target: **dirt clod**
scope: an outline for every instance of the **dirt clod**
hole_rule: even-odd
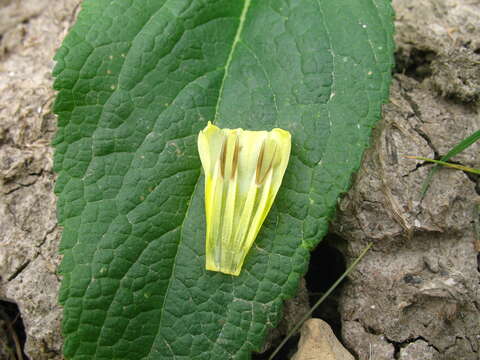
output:
[[[391,101],[384,109],[384,121],[377,127],[372,148],[365,155],[362,168],[357,175],[353,187],[341,202],[338,215],[331,229],[349,242],[348,256],[353,257],[359,253],[364,243],[373,241],[375,245],[356,271],[341,298],[342,332],[346,346],[362,359],[477,359],[479,345],[480,293],[475,230],[476,206],[480,201],[477,191],[477,179],[458,170],[442,169],[435,174],[428,192],[422,197],[421,190],[431,165],[406,159],[406,155],[437,157],[444,155],[456,144],[480,128],[478,93],[480,89],[478,46],[480,35],[480,4],[467,1],[394,1],[397,17],[397,59],[401,60],[391,90]],[[452,160],[471,167],[480,168],[480,144],[476,143]]]

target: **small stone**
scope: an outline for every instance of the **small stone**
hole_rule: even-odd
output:
[[[357,321],[344,321],[342,324],[342,336],[347,346],[352,349],[355,349],[358,359],[392,360],[395,358],[395,349],[392,343],[391,343],[382,335],[374,335],[371,328],[367,331],[361,323]]]
[[[325,360],[354,360],[354,358],[343,346],[335,336],[329,325],[321,319],[308,319],[302,327],[301,332],[301,336],[298,347],[299,347],[297,353],[293,356],[292,360],[316,360],[320,359]]]
[[[399,360],[414,360],[418,359],[427,360],[432,360],[437,359],[438,353],[432,346],[429,346],[427,342],[423,340],[417,340],[404,348],[400,350],[400,355]]]

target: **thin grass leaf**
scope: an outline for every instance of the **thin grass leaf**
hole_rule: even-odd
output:
[[[445,155],[439,161],[446,162],[451,158],[464,150],[480,139],[480,129],[468,137],[464,139],[455,146]],[[425,181],[422,186],[421,193],[421,199],[425,196],[433,176],[438,169],[438,166],[434,166],[430,171]]]
[[[476,174],[480,174],[480,169],[477,169],[468,167],[461,165],[433,159],[417,156],[408,156],[406,157],[410,159],[421,160],[452,168],[458,169],[459,170],[468,172]]]
[[[296,325],[288,334],[277,347],[274,352],[270,355],[269,360],[273,360],[274,358],[291,337],[296,333],[306,320],[310,318],[312,314],[323,302],[335,289],[343,280],[357,265],[360,261],[366,254],[369,250],[372,247],[373,243],[369,243],[362,251],[361,253],[353,262],[348,268],[335,282],[324,294],[314,305],[302,318]]]

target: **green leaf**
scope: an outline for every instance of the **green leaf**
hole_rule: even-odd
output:
[[[60,271],[63,276],[60,300],[64,307],[65,356],[70,359],[249,359],[251,351],[260,348],[268,329],[278,323],[283,299],[293,296],[308,265],[309,252],[322,238],[333,214],[338,196],[349,188],[351,173],[358,168],[372,128],[380,116],[381,105],[388,97],[393,48],[392,12],[388,0],[287,1],[175,0],[85,0],[79,18],[56,55],[55,88],[59,91],[55,105],[59,126],[55,142],[59,223],[64,227],[60,249],[64,256]],[[281,189],[239,277],[205,271],[205,226],[201,166],[196,149],[196,136],[210,119],[222,127],[268,130],[278,126],[292,133],[292,155]]]

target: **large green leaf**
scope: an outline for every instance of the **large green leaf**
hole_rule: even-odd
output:
[[[55,88],[59,91],[54,111],[59,115],[59,130],[55,141],[59,219],[64,228],[61,246],[63,283],[60,296],[64,309],[65,357],[72,359],[248,359],[252,350],[260,347],[269,327],[275,326],[280,314],[282,300],[293,295],[308,264],[309,250],[320,241],[333,214],[338,195],[347,190],[352,172],[358,167],[372,127],[379,118],[381,105],[387,98],[392,60],[392,11],[387,0],[114,0],[86,0],[77,22],[58,51]],[[292,156],[281,190],[239,277],[204,270],[204,240],[203,179],[196,147],[196,135],[210,120],[223,127],[241,127],[255,130],[281,127],[292,132]]]

